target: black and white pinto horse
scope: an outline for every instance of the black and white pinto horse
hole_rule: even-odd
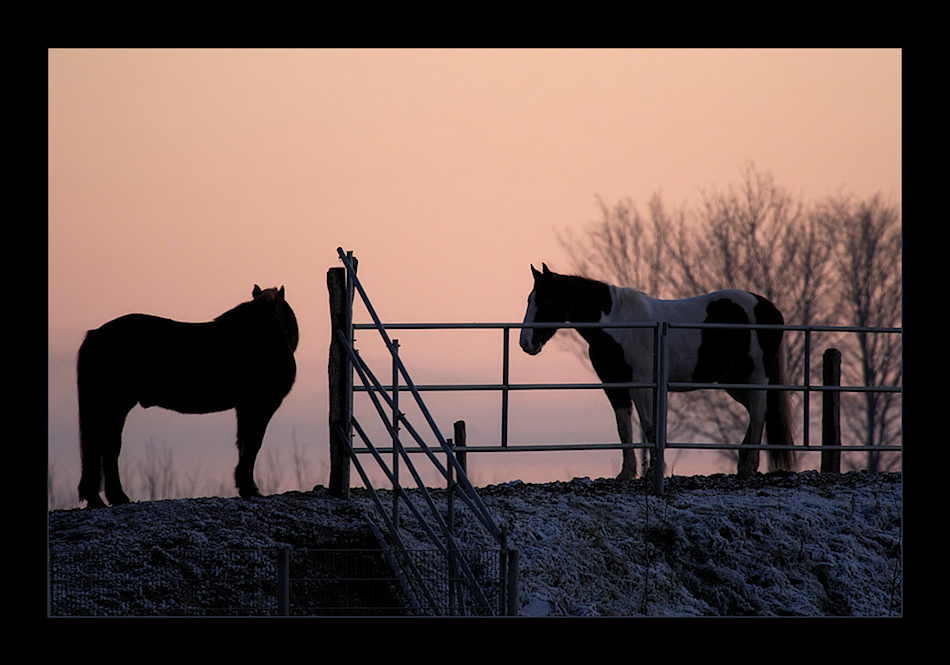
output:
[[[633,289],[620,287],[585,278],[552,273],[544,264],[542,273],[532,267],[535,285],[529,296],[524,323],[646,322],[697,323],[785,324],[781,312],[765,298],[742,290],[725,290],[681,300],[659,300]],[[671,328],[669,332],[669,381],[676,382],[786,385],[783,331],[775,330],[720,329]],[[654,332],[653,328],[578,328],[578,332],[589,345],[589,357],[600,380],[605,383],[653,382]],[[750,421],[742,444],[759,445],[764,429],[770,445],[792,445],[788,396],[784,390],[729,389],[727,393],[749,411]],[[644,442],[654,442],[654,388],[604,388],[614,412],[621,443],[632,443],[632,406],[638,411]],[[523,328],[519,342],[525,353],[536,355],[557,330],[553,328]],[[759,450],[740,450],[737,474],[743,477],[755,473],[759,464]],[[619,480],[637,477],[636,450],[625,447]],[[793,461],[790,450],[769,450],[772,468],[789,469]],[[643,461],[645,473],[648,466],[646,449]]]
[[[130,502],[120,482],[118,462],[126,416],[137,403],[145,408],[156,406],[191,415],[236,409],[239,459],[234,476],[241,497],[262,496],[253,479],[254,466],[268,423],[295,381],[296,369],[294,354],[299,340],[296,316],[284,297],[284,287],[262,290],[255,284],[252,298],[207,323],[186,323],[143,314],[128,314],[87,333],[78,353],[77,372],[82,470],[78,496],[91,508],[105,506],[99,494],[104,477],[106,499],[113,506]]]

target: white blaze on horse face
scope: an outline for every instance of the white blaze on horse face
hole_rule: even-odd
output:
[[[540,352],[541,346],[533,343],[533,338],[534,328],[521,328],[520,345],[524,351],[530,355],[535,355]],[[535,301],[536,294],[533,290],[529,297],[527,311],[524,319],[524,323],[533,323],[537,314],[537,307]]]

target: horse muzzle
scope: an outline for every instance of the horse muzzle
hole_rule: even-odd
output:
[[[524,352],[530,355],[537,355],[541,350],[543,345],[535,343],[533,339],[533,335],[522,335],[520,341],[520,345]]]

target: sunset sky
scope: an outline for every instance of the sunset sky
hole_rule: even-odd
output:
[[[79,471],[75,357],[85,332],[125,313],[143,312],[186,321],[207,321],[251,297],[252,286],[284,286],[300,324],[297,382],[269,427],[257,471],[269,463],[279,490],[305,489],[328,480],[326,368],[329,341],[326,270],[338,265],[337,246],[356,252],[361,278],[384,322],[520,322],[532,283],[529,265],[571,268],[554,231],[582,228],[599,217],[598,196],[610,205],[628,196],[643,208],[656,191],[669,206],[697,204],[703,191],[737,183],[747,162],[774,175],[779,185],[810,202],[839,192],[865,198],[879,192],[899,204],[902,194],[902,56],[900,50],[50,50],[48,56],[49,279],[48,436],[50,468],[65,491],[74,497]],[[231,474],[236,461],[234,412],[193,417],[137,406],[127,420],[121,461],[127,490],[136,498],[136,465],[145,458],[146,442],[171,451],[179,481],[194,486],[198,495],[235,495]],[[612,412],[602,393],[529,393],[512,398],[512,442],[616,441]],[[397,334],[416,383],[501,380],[501,332],[481,333]],[[474,455],[472,474],[475,484],[615,476],[620,466],[620,452]],[[432,409],[448,437],[454,420],[467,420],[470,444],[497,443],[500,396],[476,395],[432,396]],[[519,351],[512,339],[512,381],[594,379],[563,347],[529,358]],[[727,471],[714,452],[674,457],[676,475]],[[293,468],[294,442],[308,464],[303,488]]]

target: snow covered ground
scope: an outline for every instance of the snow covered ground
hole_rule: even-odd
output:
[[[569,483],[521,487],[520,491],[484,492],[487,505],[512,524],[511,541],[521,549],[523,614],[572,616],[839,615],[879,616],[901,614],[901,475],[848,474],[836,477],[809,473],[789,476],[758,477],[742,482],[731,476],[676,478],[667,483],[667,494],[660,499],[634,489],[618,489],[616,481],[575,480]]]
[[[743,480],[727,475],[668,478],[664,497],[648,496],[644,482],[582,479],[534,485],[515,481],[478,490],[494,519],[510,529],[510,546],[520,550],[521,573],[520,598],[522,616],[900,616],[902,612],[902,474],[851,473],[836,475],[807,472],[797,474],[766,474]],[[251,500],[217,498],[140,502],[112,509],[49,512],[49,552],[101,558],[139,552],[144,556],[156,548],[259,548],[288,544],[295,548],[367,546],[372,538],[365,519],[376,510],[366,491],[354,490],[351,502],[335,500],[319,487],[313,492],[294,492]],[[471,547],[494,545],[464,509],[459,509],[459,533]],[[411,543],[421,539],[421,530],[407,511],[402,536]],[[438,505],[444,510],[445,491],[435,490]]]

